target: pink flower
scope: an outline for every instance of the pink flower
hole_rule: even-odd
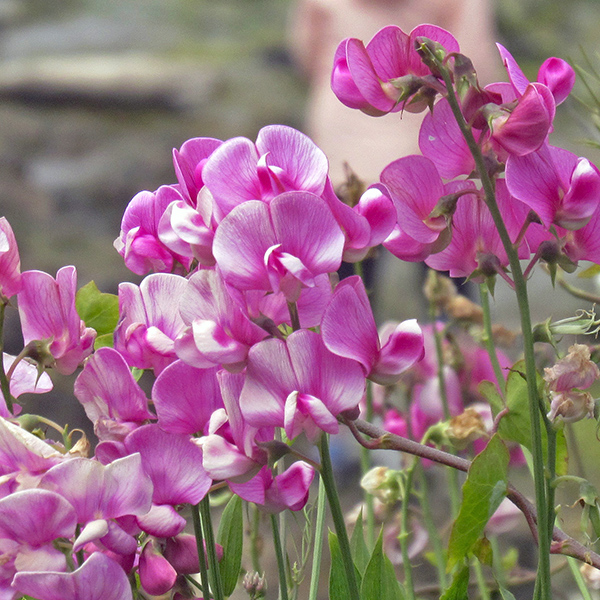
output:
[[[569,151],[544,144],[537,152],[522,156],[509,156],[506,167],[506,179],[508,190],[512,195],[535,211],[547,228],[554,224],[569,230],[576,230],[585,226],[590,220],[600,204],[600,173],[596,167],[585,158],[579,158]]]
[[[362,365],[366,376],[377,383],[384,385],[389,385],[397,381],[401,373],[421,359],[424,353],[422,332],[415,320],[405,321],[387,333],[387,339],[380,341],[375,322],[363,282],[357,275],[344,280],[337,286],[331,301],[325,311],[321,325],[321,332],[325,346],[334,354],[355,360]]]
[[[95,330],[85,327],[85,323],[80,319],[75,307],[77,276],[75,267],[68,266],[60,269],[57,273],[56,280],[46,273],[39,271],[28,271],[23,274],[23,289],[18,295],[19,310],[23,335],[25,344],[35,341],[42,341],[48,344],[48,352],[53,357],[56,368],[61,374],[68,375],[74,372],[78,365],[92,352],[96,334]]]
[[[287,436],[292,440],[303,431],[313,442],[319,435],[321,430],[331,433],[337,433],[339,428],[337,418],[340,413],[355,408],[364,394],[364,379],[362,367],[355,361],[340,357],[327,350],[318,334],[304,329],[291,334],[285,342],[274,338],[256,344],[249,353],[246,380],[240,396],[240,405],[242,412],[249,423],[256,426],[278,426],[284,428]]]
[[[162,186],[154,192],[144,191],[140,192],[132,199],[127,208],[122,219],[120,236],[114,241],[114,247],[124,259],[126,266],[133,272],[139,275],[144,275],[150,271],[161,272],[170,272],[182,265],[187,271],[191,262],[191,258],[182,256],[170,250],[160,241],[158,233],[159,225],[161,219],[168,206],[173,202],[182,200],[182,196],[177,186]]]
[[[366,46],[359,39],[349,38],[341,42],[336,51],[331,79],[331,87],[340,101],[350,108],[356,108],[370,115],[377,116],[402,110],[423,110],[426,105],[419,102],[411,106],[410,100],[425,82],[421,78],[431,76],[431,72],[421,59],[415,48],[416,41],[422,37],[438,43],[449,53],[459,51],[458,43],[450,33],[434,25],[420,25],[407,34],[396,26],[389,26],[380,30]]]
[[[0,217],[0,293],[3,297],[8,299],[21,290],[22,285],[20,267],[20,257],[16,240],[12,229],[9,223],[5,217]]]
[[[119,303],[120,321],[114,333],[114,347],[125,359],[129,365],[144,369],[153,369],[156,374],[160,373],[164,368],[177,359],[175,351],[175,340],[185,326],[179,312],[179,302],[187,283],[185,278],[174,274],[158,273],[149,275],[137,286],[132,283],[126,282],[119,284]]]
[[[288,192],[278,196],[268,204],[257,201],[244,202],[229,213],[217,229],[213,249],[217,264],[226,282],[239,290],[261,290],[277,292],[281,291],[289,302],[296,302],[303,287],[315,287],[315,277],[323,273],[335,272],[340,266],[344,242],[344,236],[329,209],[322,199],[308,192]]]
[[[320,196],[323,192],[327,180],[328,162],[324,154],[307,136],[292,128],[280,125],[271,125],[260,130],[255,144],[245,138],[240,137],[229,140],[214,151],[203,167],[202,176],[205,184],[214,197],[216,217],[219,223],[236,205],[252,200],[269,201],[286,191],[305,191]]]

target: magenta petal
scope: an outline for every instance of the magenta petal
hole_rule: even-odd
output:
[[[569,229],[579,229],[589,222],[590,218],[596,211],[600,202],[600,174],[597,168],[585,158],[579,158],[571,177],[570,187],[562,200],[560,209],[557,213],[555,221],[559,226]]]
[[[153,596],[161,596],[165,594],[174,587],[178,575],[166,558],[164,558],[160,551],[157,540],[150,538],[145,545],[140,556],[139,567],[139,572],[140,582],[144,590]]]
[[[147,533],[159,537],[172,537],[179,534],[185,527],[186,521],[171,505],[153,505],[150,511],[144,515],[138,516],[136,520],[140,528]]]
[[[45,393],[53,389],[53,384],[48,374],[44,372],[40,377],[36,365],[25,361],[20,361],[16,366],[10,381],[10,392],[12,396],[16,398],[25,393],[31,393],[36,394]],[[16,357],[3,353],[3,361],[5,373],[8,372]]]
[[[537,80],[547,86],[551,91],[557,105],[561,104],[569,95],[575,83],[575,71],[567,62],[559,58],[553,57],[546,59],[539,68]]]
[[[281,250],[299,258],[313,275],[330,272],[334,272],[339,268],[344,244],[344,235],[325,202],[313,194],[305,192],[289,192],[278,196],[271,203],[271,213],[277,240],[281,242]]]
[[[44,600],[132,600],[131,588],[127,576],[121,567],[113,560],[100,552],[96,552],[78,569],[71,573],[41,572],[25,572],[17,573],[13,582],[13,587],[21,593]]]
[[[40,546],[51,542],[58,537],[70,538],[74,534],[77,517],[74,509],[69,502],[59,494],[42,489],[32,489],[16,492],[5,497],[0,500],[0,537],[10,539],[33,546]]]
[[[370,379],[382,385],[389,385],[395,382],[402,373],[424,357],[424,350],[423,333],[416,320],[412,319],[402,323],[392,332],[387,341],[383,344],[379,358],[373,368]]]
[[[346,51],[349,39],[346,39],[340,43],[336,50],[331,77],[331,86],[332,90],[339,100],[347,107],[355,109],[368,110],[370,106],[356,85],[353,79],[348,66],[346,55]]]
[[[271,222],[268,205],[259,201],[250,201],[242,204],[231,211],[218,227],[214,238],[213,252],[218,266],[227,282],[231,285],[242,290],[261,289],[270,290],[271,286],[265,270],[263,261],[266,250],[278,243]]]
[[[197,544],[195,536],[188,534],[181,534],[174,537],[169,537],[166,541],[166,546],[164,552],[164,556],[179,574],[192,574],[196,573],[200,570]]]
[[[203,432],[213,411],[223,406],[219,385],[216,378],[217,368],[199,369],[187,365],[181,361],[177,361],[168,366],[159,376],[153,385],[152,396],[158,416],[158,424],[166,432],[191,434]],[[200,395],[197,390],[203,390]]]
[[[356,210],[359,214],[367,219],[371,229],[371,235],[368,246],[373,247],[381,243],[389,236],[397,221],[397,217],[395,208],[383,185],[374,185],[363,193],[356,208]]]
[[[140,452],[144,470],[150,477],[154,485],[153,502],[157,504],[169,504],[174,505],[184,503],[197,504],[206,494],[211,485],[211,481],[202,466],[202,451],[197,445],[193,443],[188,435],[163,432],[158,425],[145,425],[132,432],[125,441],[128,452]]]
[[[9,223],[5,217],[0,217],[0,293],[6,298],[10,298],[21,290],[22,286],[20,267],[20,257],[15,236]]]
[[[397,78],[410,72],[410,59],[409,36],[398,27],[394,25],[390,25],[383,28],[378,31],[367,45],[366,50],[371,60],[377,75],[381,80],[386,81]]]
[[[142,461],[138,454],[118,459],[106,466],[94,460],[82,458],[75,458],[55,466],[44,475],[40,485],[47,489],[53,490],[64,496],[76,509],[79,523],[85,523],[100,518],[114,518],[125,515],[138,515],[146,513],[150,507],[152,488],[151,482],[142,470]]]
[[[503,61],[503,63],[507,71],[511,82],[520,94],[523,94],[526,88],[529,84],[529,80],[525,76],[510,52],[503,46],[498,43],[496,45]]]
[[[205,437],[202,444],[203,454],[203,465],[209,475],[215,480],[227,480],[235,478],[239,481],[239,478],[248,474],[254,475],[259,464],[245,454],[236,446],[232,444],[219,435],[213,434]]]
[[[383,246],[393,254],[402,260],[410,262],[420,262],[426,259],[431,253],[434,243],[425,244],[418,242],[396,226],[388,237],[383,243]]]
[[[342,281],[336,288],[332,298],[324,313],[321,325],[321,331],[325,346],[334,354],[355,360],[362,364],[366,375],[370,372],[379,352],[379,343],[376,326],[364,285],[359,276],[353,276]]]
[[[265,501],[265,508],[270,512],[277,512],[288,508],[293,511],[301,510],[305,505],[308,499],[309,489],[315,474],[314,469],[306,463],[299,461],[293,464],[284,472],[276,476],[272,485],[267,489]]]

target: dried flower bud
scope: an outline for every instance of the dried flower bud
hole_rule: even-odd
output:
[[[427,276],[423,290],[424,294],[428,301],[432,303],[440,309],[445,309],[448,303],[454,299],[457,295],[456,287],[450,278],[441,275],[431,269],[427,272]]]
[[[514,345],[517,335],[515,332],[508,329],[500,324],[494,324],[492,327],[492,336],[495,344],[506,348]]]
[[[544,378],[550,390],[554,392],[566,392],[575,389],[588,389],[600,376],[600,371],[595,363],[591,361],[590,349],[587,345],[579,344],[575,344],[570,347],[567,355],[561,359],[551,368],[545,368],[544,373]]]
[[[449,423],[446,433],[450,441],[454,447],[460,450],[465,448],[473,441],[482,437],[487,437],[487,431],[482,418],[478,411],[474,407],[469,407],[462,413],[452,418]]]
[[[475,324],[483,324],[483,311],[481,307],[464,296],[461,295],[457,295],[449,301],[446,307],[448,314],[453,318],[457,320],[469,322]]]
[[[594,409],[595,403],[590,393],[586,392],[568,391],[570,392],[551,392],[551,409],[547,416],[550,421],[555,422],[559,419],[567,423],[574,422],[587,418],[592,418],[594,415]]]

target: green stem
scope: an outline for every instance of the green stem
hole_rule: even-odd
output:
[[[199,505],[203,531],[206,542],[209,569],[209,573],[213,595],[215,600],[224,600],[224,594],[222,581],[216,551],[209,500],[208,494],[201,501]]]
[[[291,324],[293,331],[297,331],[301,328],[300,324],[298,310],[296,302],[287,302],[290,318]]]
[[[417,468],[417,475],[419,479],[420,492],[418,496],[423,514],[423,521],[427,530],[429,538],[432,544],[440,590],[445,590],[447,585],[446,570],[446,557],[439,532],[439,530],[434,521],[429,500],[429,492],[425,474],[421,461]]]
[[[326,493],[323,480],[321,477],[319,483],[317,505],[317,511],[315,527],[315,533],[310,586],[308,600],[317,600],[318,589],[322,556],[325,515],[325,511]]]
[[[260,573],[262,572],[260,561],[260,557],[259,544],[260,534],[259,530],[260,526],[260,513],[256,505],[252,505],[253,516],[252,518],[250,538],[252,568],[255,572]]]
[[[204,546],[204,540],[202,530],[200,514],[200,504],[192,505],[192,514],[193,524],[199,560],[199,570],[201,581],[202,593],[204,598],[210,598],[210,591],[207,567],[206,566],[206,556]]]
[[[13,402],[14,400],[10,392],[10,383],[4,369],[3,359],[4,337],[4,327],[6,303],[4,302],[0,302],[0,389],[5,400],[8,411],[12,414],[13,408]]]
[[[329,452],[328,437],[324,432],[321,436],[320,446],[321,466],[321,476],[326,492],[337,536],[344,565],[349,591],[350,600],[360,600],[359,591],[354,564],[351,556],[350,545],[333,473],[333,469]]]
[[[277,516],[271,513],[271,522],[279,575],[279,596],[280,600],[288,600],[288,592],[286,572],[286,568],[281,540],[279,532],[279,526]]]
[[[488,537],[492,553],[492,566],[495,579],[502,587],[506,588],[508,587],[506,574],[502,562],[502,556],[497,536],[493,535]]]
[[[462,115],[459,103],[454,91],[448,70],[440,63],[440,70],[447,88],[447,99],[457,123],[473,156],[485,195],[486,202],[507,255],[514,282],[520,316],[523,339],[531,430],[535,496],[538,519],[537,524],[539,554],[537,575],[534,593],[534,600],[550,600],[551,596],[550,578],[550,544],[546,495],[546,481],[545,477],[538,393],[537,386],[533,336],[526,281],[523,275],[517,251],[511,241],[496,201],[494,184],[486,169],[484,158],[470,128]]]
[[[404,585],[406,593],[407,600],[415,600],[415,593],[412,575],[412,566],[408,552],[409,528],[409,504],[415,470],[420,461],[418,457],[414,457],[412,466],[407,470],[406,477],[403,486],[403,492],[401,514],[401,529],[399,538],[403,562],[403,566],[405,577]]]
[[[593,598],[589,591],[582,575],[579,569],[580,562],[575,559],[571,557],[567,557],[568,565],[579,590],[583,599],[584,600],[593,600]]]
[[[471,562],[473,568],[475,572],[476,580],[479,593],[481,600],[491,600],[491,596],[485,579],[480,561],[475,557]]]
[[[364,495],[364,500],[366,508],[366,541],[369,551],[373,549],[375,542],[375,522],[374,499],[373,495],[369,493],[365,490]],[[360,453],[361,471],[363,475],[369,471],[372,465],[371,460],[371,452],[366,448],[361,446]],[[366,420],[370,422],[373,416],[372,395],[372,385],[370,381],[367,381],[366,396],[366,412],[365,416]]]
[[[500,392],[504,397],[506,382],[500,366],[493,338],[489,293],[488,287],[486,283],[482,283],[480,287],[481,307],[482,305],[484,326],[483,340],[491,362]]]
[[[437,369],[437,374],[440,396],[442,404],[444,418],[445,422],[451,419],[451,415],[449,407],[445,377],[444,370],[443,342],[442,333],[437,326],[437,319],[436,308],[432,302],[430,305],[430,316],[432,320],[436,353]],[[458,472],[454,470],[447,470],[448,483],[448,489],[451,507],[451,512],[453,516],[457,516],[460,506],[460,486],[458,476]],[[454,454],[453,450],[449,451]]]

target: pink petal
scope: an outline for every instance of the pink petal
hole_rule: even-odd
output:
[[[569,95],[575,83],[575,71],[567,62],[559,58],[552,57],[545,60],[539,68],[537,80],[547,86],[551,91],[557,105],[561,104]]]
[[[153,505],[149,512],[144,515],[138,516],[136,520],[140,528],[147,533],[159,537],[172,537],[182,532],[186,525],[186,521],[171,505]]]

